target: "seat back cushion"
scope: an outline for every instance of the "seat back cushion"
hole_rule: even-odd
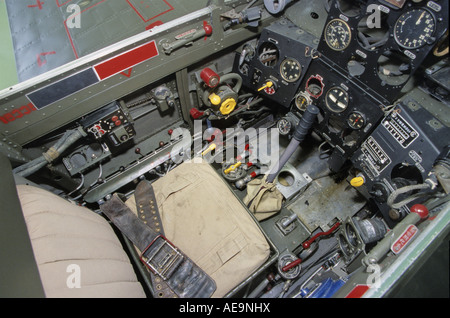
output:
[[[88,209],[74,204],[58,196],[40,188],[26,185],[18,185],[17,188],[27,226],[46,297],[53,298],[77,297],[86,298],[97,297],[101,298],[112,297],[116,298],[129,297],[145,297],[144,291],[136,276],[130,261],[113,229],[105,219]]]

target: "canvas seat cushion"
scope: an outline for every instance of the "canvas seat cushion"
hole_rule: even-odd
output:
[[[215,280],[217,288],[212,297],[222,297],[251,275],[270,257],[270,247],[266,239],[256,222],[230,189],[209,164],[203,161],[199,162],[188,161],[180,165],[161,178],[154,182],[153,186],[160,215],[166,237]],[[137,214],[135,199],[133,196],[125,203]]]

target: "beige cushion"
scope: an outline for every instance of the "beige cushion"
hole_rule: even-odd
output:
[[[182,164],[170,172],[164,177],[157,180],[153,185],[166,237],[185,253],[198,265],[216,281],[217,289],[212,297],[222,297],[257,270],[268,258],[270,253],[270,248],[264,236],[254,220],[217,173],[213,169],[210,165],[204,162],[200,163],[187,162]],[[127,205],[136,213],[136,206],[134,196],[127,201]]]
[[[32,186],[20,185],[17,188],[43,285],[46,296],[50,298],[61,297],[146,297],[142,287],[138,281],[129,259],[112,228],[104,218],[83,207],[77,206],[47,191]],[[80,286],[76,286],[79,281]]]

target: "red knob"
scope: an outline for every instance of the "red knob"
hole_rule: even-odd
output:
[[[209,36],[211,35],[213,31],[212,26],[205,21],[203,27],[205,31],[205,33],[208,37]]]
[[[209,68],[204,68],[206,69],[203,69],[200,75],[201,78],[205,83],[208,87],[213,88],[217,86],[219,84],[220,80],[220,76],[215,72]]]
[[[193,119],[197,119],[205,114],[203,113],[205,112],[202,112],[195,108],[193,108],[190,110],[190,114]]]
[[[426,206],[425,206],[421,204],[414,204],[410,209],[411,212],[419,215],[421,219],[424,219],[428,217],[429,212]]]

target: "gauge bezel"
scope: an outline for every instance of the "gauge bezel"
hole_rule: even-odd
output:
[[[335,51],[342,51],[346,49],[350,44],[352,39],[352,33],[351,28],[347,22],[341,19],[337,18],[329,21],[326,26],[324,30],[324,37],[325,41],[329,48],[330,48]],[[328,32],[330,25],[335,22],[340,22],[345,26],[346,30],[348,33],[348,39],[346,42],[344,47],[336,48],[331,45],[329,41]]]
[[[280,65],[280,74],[284,81],[291,83],[298,81],[301,77],[303,70],[303,69],[299,61],[294,58],[288,57],[283,60]],[[289,62],[294,62],[297,67],[298,65],[299,69],[298,75],[296,75],[294,79],[289,79],[286,75],[283,70],[283,67]]]
[[[287,135],[291,132],[293,125],[292,127],[292,122],[286,118],[282,118],[278,120],[277,125],[277,129],[280,135],[284,135],[283,136]],[[284,130],[281,130],[280,125],[282,122],[286,124],[289,128],[288,130],[282,129]]]
[[[358,111],[352,111],[347,117],[347,124],[350,128],[354,130],[358,130],[363,129],[366,125],[367,124],[366,120],[366,116],[362,113]],[[354,126],[355,125],[351,124],[350,117],[355,114],[360,115],[363,120],[363,125],[360,127],[359,128]]]
[[[297,109],[298,110],[304,112],[309,104],[313,103],[312,102],[311,96],[306,92],[304,91],[300,91],[295,97],[294,102]],[[302,109],[301,105],[299,103],[299,98],[305,98],[303,99],[307,102],[306,103]]]
[[[350,98],[348,93],[346,90],[339,86],[335,86],[331,88],[330,88],[325,95],[325,102],[327,109],[336,114],[344,112],[348,107]],[[345,94],[346,96],[347,102],[345,106],[345,108],[340,108],[339,110],[333,109],[329,103],[329,94],[334,90],[339,90]]]
[[[413,11],[419,11],[419,12],[423,11],[429,14],[433,20],[433,29],[429,38],[433,36],[436,31],[437,28],[436,19],[433,13],[425,8],[414,8],[407,11],[400,16],[396,21],[394,25],[393,32],[394,38],[396,43],[401,47],[408,50],[413,50],[418,49],[424,46],[428,43],[427,38],[422,42],[424,43],[417,45],[419,46],[409,46],[402,43],[399,39],[397,32],[398,26],[402,18]],[[420,36],[420,34],[415,34],[413,38],[418,39]]]

